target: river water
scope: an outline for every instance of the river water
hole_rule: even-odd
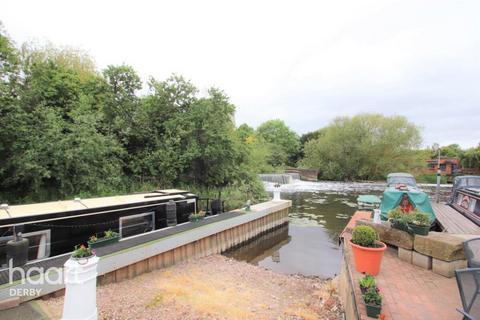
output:
[[[292,206],[290,210],[288,226],[283,227],[267,234],[241,247],[226,253],[227,256],[281,273],[292,274],[298,274],[328,278],[332,277],[339,273],[342,254],[338,239],[339,235],[357,209],[356,204],[356,197],[361,194],[372,194],[381,195],[386,185],[379,183],[332,183],[321,182],[313,183],[304,181],[280,186],[282,199],[292,199]],[[450,186],[442,186],[441,191],[442,198],[446,198],[450,190]],[[431,195],[434,187],[430,185],[421,185],[421,188]],[[273,185],[266,184],[267,191],[273,191]]]

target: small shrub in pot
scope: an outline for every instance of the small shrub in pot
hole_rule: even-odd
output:
[[[350,242],[355,262],[356,271],[363,273],[367,273],[371,275],[376,275],[380,272],[380,267],[384,252],[387,248],[385,244],[379,241],[377,232],[370,226],[361,225],[354,228]]]
[[[378,247],[378,244],[376,242],[378,239],[378,235],[376,231],[372,227],[368,226],[361,225],[354,228],[352,235],[352,241],[353,243],[363,247],[374,248]]]

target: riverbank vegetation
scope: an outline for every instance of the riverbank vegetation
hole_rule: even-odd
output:
[[[383,180],[388,172],[399,171],[421,172],[427,158],[435,156],[431,150],[420,150],[421,137],[419,128],[402,116],[387,117],[377,114],[364,114],[334,119],[328,126],[300,136],[292,130],[281,120],[269,120],[255,128],[243,123],[237,127],[234,120],[235,108],[226,94],[220,88],[210,88],[202,95],[192,82],[179,75],[173,75],[163,80],[151,77],[145,86],[133,67],[125,65],[111,65],[99,71],[92,58],[80,50],[35,44],[15,45],[0,25],[0,153],[0,200],[10,204],[118,194],[173,187],[180,187],[195,191],[201,195],[214,195],[220,193],[229,199],[226,207],[235,207],[250,199],[255,201],[266,197],[262,184],[257,177],[258,173],[282,172],[287,166],[319,169],[319,178],[327,180]],[[480,167],[480,147],[464,150],[452,144],[444,152],[460,157],[462,164],[471,167]]]
[[[309,168],[313,167],[320,168],[322,178],[330,180],[352,180],[356,179],[367,180],[374,180],[383,179],[388,172],[408,171],[423,164],[416,150],[420,147],[421,137],[419,128],[402,116],[394,116],[388,117],[377,114],[363,114],[352,117],[340,117],[333,120],[331,124],[317,132],[317,137],[305,143],[304,150],[304,158],[300,161],[300,165]]]
[[[272,161],[267,145],[258,149],[256,139],[263,142],[263,134],[243,137],[241,130],[235,128],[234,121],[235,108],[225,93],[217,88],[209,88],[205,95],[199,95],[199,90],[189,81],[175,74],[164,80],[149,78],[147,93],[141,94],[142,82],[133,68],[125,65],[110,66],[99,72],[89,56],[75,49],[27,44],[17,48],[2,29],[0,35],[0,114],[2,121],[0,128],[0,200],[11,204],[38,201],[117,194],[181,186],[194,190],[216,193],[219,189],[233,197],[236,204],[265,197],[265,192],[255,173],[268,167],[267,161]]]

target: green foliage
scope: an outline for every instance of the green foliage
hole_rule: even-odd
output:
[[[407,223],[409,223],[421,226],[430,226],[430,219],[428,214],[417,209],[407,213],[402,212],[402,210],[398,207],[389,212],[388,215],[389,220],[391,220],[397,225],[397,229],[400,225],[400,229],[404,229]]]
[[[82,197],[110,195],[178,186],[190,189],[222,191],[224,195],[233,197],[227,202],[230,208],[242,204],[248,199],[255,201],[265,197],[263,186],[256,176],[258,172],[269,171],[272,167],[267,162],[271,157],[270,145],[251,128],[235,128],[233,121],[235,108],[220,89],[210,88],[206,96],[199,97],[197,87],[180,76],[174,75],[163,81],[149,79],[149,93],[141,96],[137,93],[143,88],[140,78],[132,67],[124,65],[109,67],[98,73],[92,59],[80,50],[28,44],[18,50],[0,27],[0,115],[4,123],[0,128],[0,151],[3,155],[0,160],[0,200],[12,203],[66,199],[77,195]]]
[[[463,151],[460,157],[461,159],[461,163],[462,167],[469,168],[480,168],[480,144],[476,147],[467,149]]]
[[[372,305],[380,306],[382,303],[382,296],[381,296],[377,287],[370,287],[363,296],[363,297],[365,304]]]
[[[364,290],[368,290],[369,288],[376,287],[376,282],[374,277],[368,274],[366,275],[360,279],[359,283],[360,287],[364,289]]]
[[[305,144],[305,157],[301,162],[302,167],[320,169],[321,178],[336,180],[348,180],[361,179],[366,180],[383,179],[389,172],[404,172],[423,165],[414,149],[419,147],[421,140],[419,130],[415,125],[407,121],[406,117],[398,116],[387,117],[377,114],[363,114],[352,117],[338,117],[330,125],[323,129],[321,137],[310,141]]]
[[[352,241],[353,243],[363,247],[368,247],[372,248],[377,247],[376,241],[378,240],[378,235],[376,231],[372,227],[363,225],[359,225],[361,226],[356,226],[353,230],[352,237]]]
[[[436,184],[437,180],[437,175],[435,174],[421,174],[416,176],[416,181],[419,183],[423,183]],[[441,176],[440,182],[441,184],[445,184],[448,182],[446,176]]]
[[[407,216],[407,222],[413,224],[420,226],[430,226],[430,220],[428,214],[425,213],[418,210],[414,210],[409,214]]]
[[[388,214],[388,219],[401,219],[406,214],[399,208],[401,207],[396,207],[396,208],[389,211]]]
[[[79,246],[77,245],[71,255],[72,258],[77,259],[86,258],[90,257],[94,255],[94,251],[89,247],[82,245]]]
[[[119,236],[119,234],[109,229],[110,230],[105,231],[104,233],[104,237],[105,239],[114,238]]]
[[[281,120],[269,120],[260,125],[257,129],[257,133],[259,137],[263,138],[263,140],[269,144],[271,150],[271,154],[269,158],[268,163],[274,167],[278,167],[286,165],[292,166],[296,165],[295,159],[300,147],[299,138],[297,134],[293,131]]]

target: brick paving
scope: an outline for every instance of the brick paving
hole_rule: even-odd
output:
[[[389,247],[383,258],[380,272],[376,277],[376,281],[383,297],[382,313],[386,315],[385,319],[404,320],[449,320],[462,319],[456,309],[462,306],[455,278],[447,278],[403,261],[398,258],[396,248]],[[366,309],[361,297],[360,289],[358,284],[359,280],[363,275],[355,270],[353,256],[348,241],[352,235],[346,231],[343,235],[345,240],[344,251],[348,259],[353,279],[357,307],[361,319],[372,319],[366,316]]]

